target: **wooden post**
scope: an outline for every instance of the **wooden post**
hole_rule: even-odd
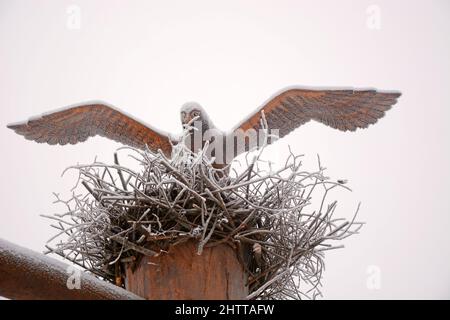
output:
[[[244,299],[248,294],[246,274],[233,249],[227,245],[220,245],[204,249],[202,255],[197,255],[197,244],[191,240],[169,248],[168,252],[156,257],[143,257],[133,271],[130,263],[125,267],[125,283],[126,289],[142,297],[152,300],[189,300],[194,299],[199,300],[222,299]]]

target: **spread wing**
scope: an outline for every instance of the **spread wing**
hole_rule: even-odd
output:
[[[153,151],[160,149],[169,157],[172,149],[169,136],[148,126],[118,110],[111,106],[101,103],[90,103],[65,108],[61,110],[47,113],[20,123],[9,124],[8,127],[29,140],[33,140],[40,143],[47,143],[53,145],[57,144],[64,145],[69,143],[74,144],[85,141],[89,138],[97,135],[105,137],[127,145],[141,149],[145,149],[146,145]]]
[[[366,128],[371,124],[375,123],[396,103],[397,99],[401,94],[397,92],[382,92],[374,90],[324,90],[302,89],[289,89],[279,94],[270,100],[233,129],[235,133],[240,129],[244,131],[252,128],[256,130],[261,129],[261,112],[263,110],[269,129],[279,129],[279,138],[283,137],[300,126],[311,120],[316,120],[326,125],[342,131],[353,131],[359,128]],[[254,139],[253,143],[246,141],[245,149],[248,150],[259,145]]]

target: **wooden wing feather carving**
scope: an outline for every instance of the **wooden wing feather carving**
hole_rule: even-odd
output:
[[[105,137],[127,145],[141,149],[145,149],[146,145],[155,152],[160,148],[164,154],[170,156],[172,148],[169,136],[150,127],[114,108],[105,104],[99,103],[93,103],[69,107],[59,111],[50,112],[38,117],[34,117],[27,121],[8,125],[8,127],[29,140],[33,140],[40,143],[57,144],[63,145],[68,144],[74,144],[85,141],[89,138],[97,135]]]
[[[261,112],[263,110],[269,129],[279,129],[279,138],[283,137],[300,126],[311,120],[316,120],[326,125],[342,131],[353,131],[359,128],[366,128],[370,125],[375,123],[396,103],[397,99],[401,94],[397,92],[382,92],[374,90],[323,90],[301,89],[289,89],[279,94],[270,100],[242,122],[233,130],[235,132],[240,129],[245,131],[252,128],[256,130],[261,129]],[[258,145],[254,142],[255,145],[246,145],[246,150],[250,149]]]

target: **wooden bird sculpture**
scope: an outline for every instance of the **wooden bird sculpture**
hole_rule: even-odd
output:
[[[366,128],[370,125],[375,123],[397,102],[400,92],[383,92],[371,89],[367,90],[342,89],[337,90],[290,88],[282,91],[271,98],[242,121],[230,131],[226,132],[216,128],[206,112],[198,103],[190,102],[182,106],[180,114],[182,126],[186,126],[194,120],[201,124],[201,134],[211,130],[226,138],[240,132],[263,129],[262,114],[268,128],[278,130],[278,137],[282,138],[295,129],[311,120],[315,120],[333,128],[343,131],[353,131],[359,128]],[[139,149],[148,148],[153,151],[161,150],[165,155],[171,156],[173,145],[180,142],[180,137],[166,133],[144,123],[105,103],[93,102],[71,106],[35,117],[23,122],[9,124],[8,127],[27,139],[42,143],[66,145],[82,142],[93,136],[99,135]],[[227,163],[242,152],[261,146],[262,142],[258,139],[245,139],[244,145],[239,148],[234,147],[231,154],[223,160]],[[192,143],[188,146],[192,151],[196,151]]]

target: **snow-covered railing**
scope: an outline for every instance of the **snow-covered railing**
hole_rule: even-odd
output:
[[[9,299],[112,299],[114,300],[143,299],[138,296],[121,288],[107,282],[98,279],[92,275],[74,268],[69,265],[31,250],[19,246],[4,240],[0,238],[0,295]]]

